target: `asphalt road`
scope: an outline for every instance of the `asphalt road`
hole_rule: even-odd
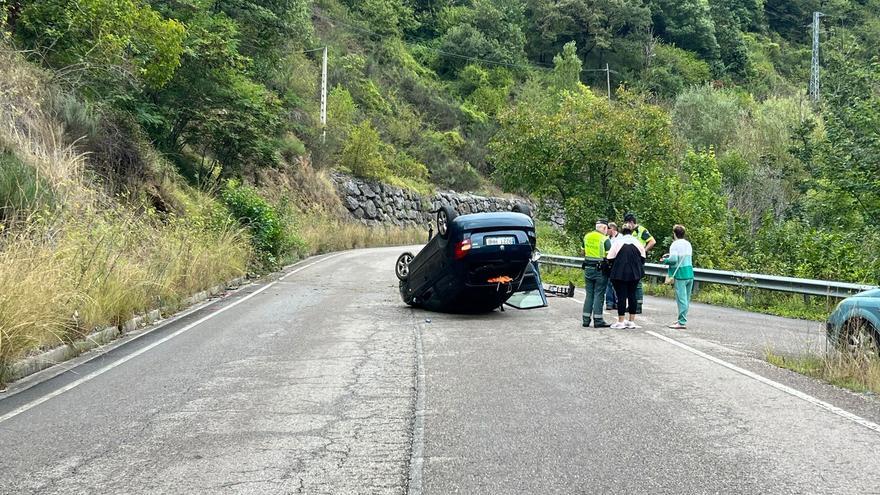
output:
[[[105,352],[88,354],[77,362],[12,387],[0,400],[0,493],[739,493],[880,493],[880,400],[851,393],[766,365],[761,358],[766,348],[787,352],[825,346],[819,324],[696,305],[687,331],[665,329],[673,314],[673,302],[649,298],[642,330],[585,329],[580,326],[580,304],[570,299],[551,299],[550,308],[472,316],[445,315],[410,309],[400,302],[392,266],[400,248],[355,251],[311,260],[290,268],[282,281],[253,285]]]

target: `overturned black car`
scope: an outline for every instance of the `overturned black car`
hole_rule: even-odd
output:
[[[397,260],[395,270],[399,281],[400,295],[406,304],[436,311],[463,313],[489,312],[506,304],[519,309],[530,309],[548,306],[535,261],[537,257],[535,225],[527,214],[515,212],[478,213],[458,216],[454,209],[444,206],[436,212],[437,234],[415,255],[406,251]]]

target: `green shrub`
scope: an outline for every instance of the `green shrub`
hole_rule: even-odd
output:
[[[222,192],[223,201],[237,220],[249,229],[252,239],[254,250],[265,268],[276,267],[296,243],[295,236],[289,231],[286,223],[282,222],[279,212],[262,197],[256,189],[241,184],[235,180],[228,180]]]
[[[387,165],[381,152],[382,144],[379,134],[369,121],[364,121],[352,130],[342,152],[340,159],[340,165],[347,168],[355,175],[361,177],[380,180],[388,176]]]
[[[37,171],[32,167],[23,163],[13,154],[6,152],[0,152],[0,221],[8,222],[18,215],[22,215],[35,210],[42,206],[52,205],[53,200],[53,191],[47,182],[38,176]]]
[[[651,66],[646,71],[643,84],[655,94],[665,97],[672,97],[688,87],[703,84],[710,80],[711,74],[709,65],[697,57],[694,53],[667,44],[656,44],[654,52],[654,59]]]

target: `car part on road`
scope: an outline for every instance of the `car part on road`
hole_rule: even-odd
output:
[[[570,282],[568,286],[554,285],[553,284],[547,285],[544,288],[545,293],[557,297],[565,297],[569,298],[574,297],[575,293],[575,285]]]

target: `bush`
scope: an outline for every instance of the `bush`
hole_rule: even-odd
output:
[[[281,219],[278,211],[265,200],[253,187],[245,186],[234,180],[228,180],[224,188],[222,194],[224,202],[234,216],[242,225],[247,227],[251,234],[253,246],[264,268],[272,268],[277,266],[281,263],[282,259],[296,244],[296,238],[288,229],[288,227]]]
[[[49,184],[38,176],[37,171],[32,167],[23,163],[13,154],[6,152],[0,152],[0,222],[11,222],[15,217],[24,215],[37,209],[42,206],[50,206],[53,201],[53,192]]]
[[[652,64],[646,71],[643,84],[653,93],[662,97],[672,97],[689,87],[703,84],[709,81],[711,77],[711,73],[709,65],[697,57],[694,53],[667,44],[656,44]]]
[[[384,158],[381,153],[382,143],[378,133],[369,121],[364,121],[352,130],[342,152],[340,159],[340,165],[347,168],[355,175],[361,177],[380,180],[388,176],[387,166]]]

